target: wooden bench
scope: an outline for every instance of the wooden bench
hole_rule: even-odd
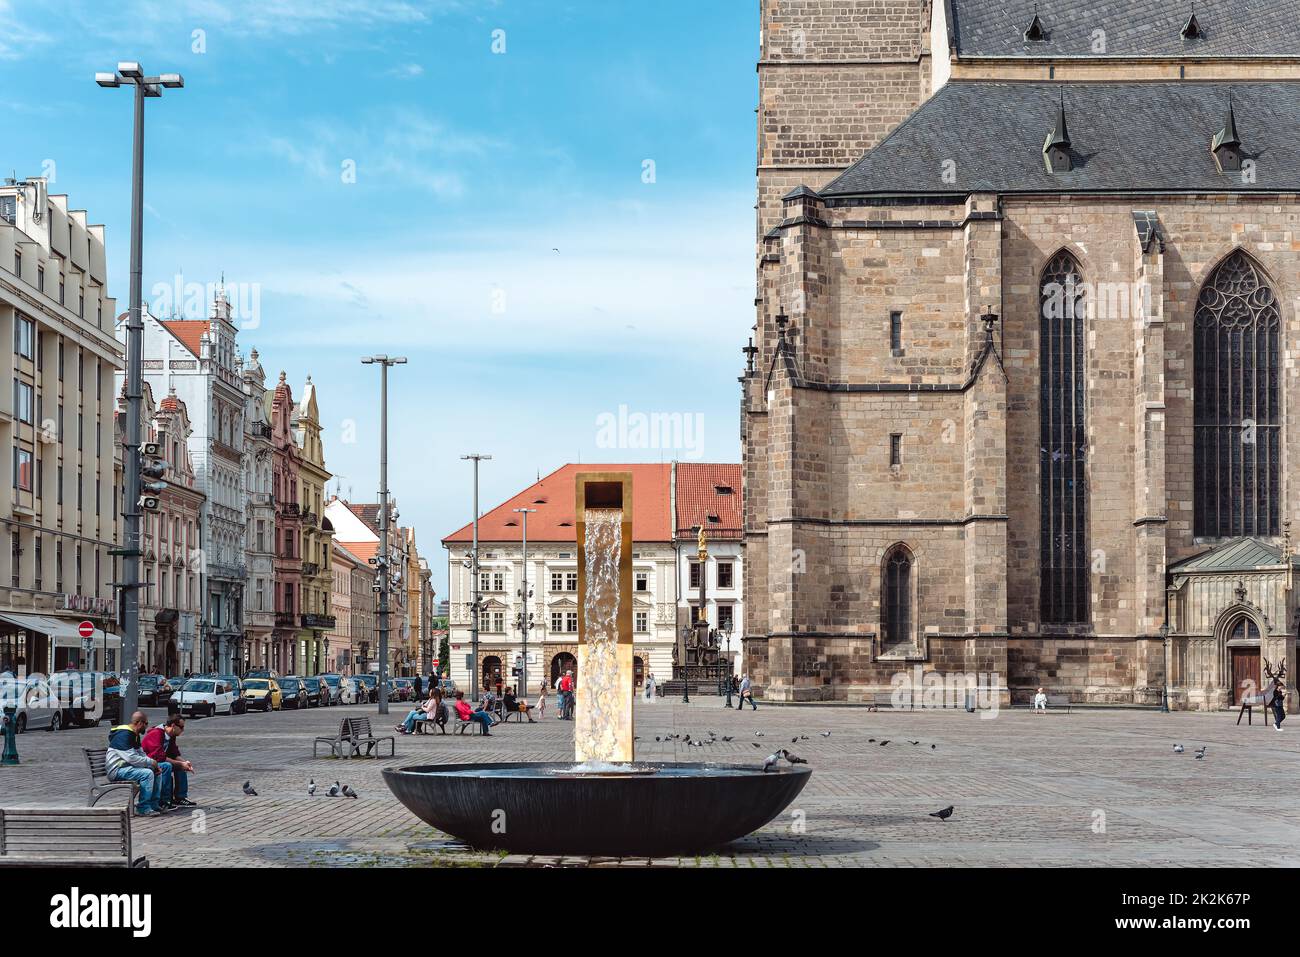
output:
[[[455,730],[455,734],[463,734],[467,728],[478,729],[470,731],[473,733],[482,734],[486,733],[486,729],[482,722],[472,720],[462,720],[457,712],[452,708],[452,714],[456,723]]]
[[[362,745],[366,746],[365,757],[379,757],[378,746],[384,742],[390,743],[390,756],[395,756],[395,736],[391,735],[378,737],[373,734],[370,717],[355,717],[346,719],[350,727],[347,742],[350,747],[350,752],[346,757],[357,757],[362,756],[360,750]]]
[[[1064,709],[1068,715],[1071,711],[1072,703],[1068,694],[1046,694],[1046,708],[1049,710],[1057,710]],[[1034,706],[1032,696],[1027,706],[1032,710],[1037,710]]]
[[[427,715],[422,715],[417,717],[414,723],[414,729],[417,734],[434,733],[428,730],[430,725],[437,727],[442,734],[446,734],[446,722],[445,715],[447,706],[443,705],[443,720],[441,721]]]
[[[135,781],[113,781],[108,778],[106,768],[107,748],[82,748],[91,778],[87,807],[94,808],[99,799],[113,791],[126,790],[130,796],[128,805],[128,809],[135,804],[140,786]]]
[[[343,743],[351,737],[350,719],[341,719],[339,731],[335,737],[315,737],[313,744],[313,758],[318,756],[318,746],[323,743],[330,747],[332,755],[337,758],[343,757],[342,750]]]
[[[146,857],[133,858],[129,808],[108,808],[8,809],[0,808],[0,867],[149,867]]]

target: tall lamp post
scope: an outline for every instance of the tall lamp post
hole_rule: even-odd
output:
[[[733,708],[731,683],[732,667],[732,660],[730,656],[730,641],[732,630],[731,628],[724,628],[719,630],[725,642],[727,666],[723,675],[726,697],[725,708]]]
[[[480,598],[478,533],[479,523],[479,465],[481,461],[491,460],[492,456],[477,453],[460,456],[462,460],[473,460],[474,487],[473,492],[473,537],[470,563],[472,596],[471,613],[471,650],[473,663],[470,669],[471,701],[478,701],[479,637],[481,602]]]
[[[390,565],[387,465],[387,399],[389,367],[408,363],[406,357],[390,357],[386,355],[376,355],[361,358],[361,362],[368,365],[379,364],[381,371],[380,445],[379,533],[380,543],[377,555],[380,589],[379,609],[379,646],[378,713],[384,715],[389,714],[388,683],[389,590],[391,586]]]
[[[529,610],[528,603],[532,596],[528,581],[527,556],[527,516],[538,509],[516,508],[514,512],[522,514],[522,566],[523,570],[521,587],[519,591],[521,606],[518,622],[522,635],[523,653],[518,696],[525,699],[528,693],[527,678],[527,639],[533,623],[532,614]]]
[[[123,592],[122,715],[125,721],[136,710],[138,702],[137,688],[139,669],[139,566],[141,555],[142,471],[140,414],[141,408],[143,335],[142,307],[142,242],[144,138],[144,99],[161,97],[163,88],[178,89],[185,85],[180,74],[146,75],[138,62],[119,62],[116,72],[95,73],[95,81],[102,88],[134,87],[134,110],[130,266],[130,301],[126,332],[126,386],[127,408],[126,437],[124,443],[124,548],[116,551],[123,558],[123,576],[119,586]]]

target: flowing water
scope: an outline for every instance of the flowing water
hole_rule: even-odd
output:
[[[622,534],[622,509],[588,509],[585,514],[585,576],[584,615],[585,633],[580,639],[585,646],[583,670],[575,718],[575,751],[578,762],[610,762],[619,760],[619,733],[626,726],[631,709],[631,690],[620,677],[618,654],[618,620]]]

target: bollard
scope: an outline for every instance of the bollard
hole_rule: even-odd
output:
[[[4,742],[3,753],[0,757],[0,766],[16,766],[20,763],[16,745],[16,706],[8,706],[3,709],[3,719],[1,719],[3,726]]]

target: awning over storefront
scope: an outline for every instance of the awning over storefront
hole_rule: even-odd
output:
[[[0,616],[0,620],[23,630],[32,631],[47,635],[50,639],[53,647],[82,649],[83,641],[78,630],[79,623],[40,615],[3,612]],[[95,647],[119,650],[121,642],[119,636],[96,628],[91,639]]]

